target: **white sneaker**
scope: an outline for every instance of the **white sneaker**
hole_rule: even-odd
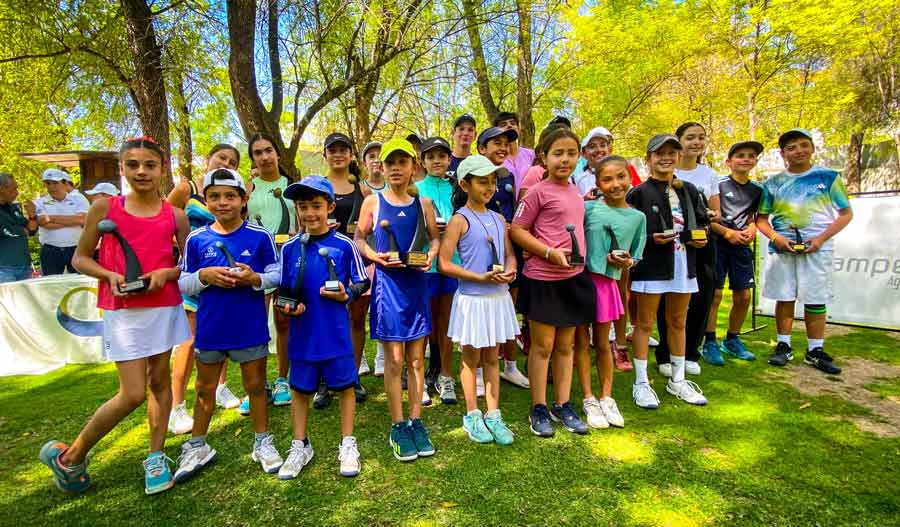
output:
[[[591,428],[602,429],[609,427],[609,423],[605,417],[599,402],[595,397],[591,397],[591,398],[583,400],[583,409],[587,419],[587,423]]]
[[[633,399],[638,407],[646,409],[657,409],[659,406],[659,400],[655,392],[649,383],[639,383],[633,385]]]
[[[692,381],[686,380],[679,382],[674,382],[670,379],[667,384],[666,390],[677,398],[689,404],[702,406],[707,404],[707,400],[703,395],[702,391],[697,384]]]
[[[424,350],[424,355],[423,353],[424,358],[430,358],[431,354],[430,345],[430,341],[426,341],[426,346]]]
[[[169,432],[175,435],[183,434],[191,432],[193,425],[193,420],[186,408],[186,401],[181,401],[183,402],[173,407],[171,411],[168,426]]]
[[[360,365],[358,371],[358,375],[361,376],[369,374],[371,370],[370,369],[367,361],[364,355],[361,359]]]
[[[216,405],[222,408],[229,409],[238,407],[241,401],[229,390],[226,384],[218,384],[215,397],[216,399]]]
[[[274,444],[274,436],[270,434],[258,444],[255,444],[250,458],[255,462],[259,462],[266,473],[276,473],[283,464],[283,460],[276,448]]]
[[[600,400],[599,403],[605,417],[609,425],[620,428],[624,427],[624,419],[620,412],[614,399],[608,397]]]
[[[443,404],[456,404],[457,400],[455,389],[455,382],[453,378],[439,374],[436,383],[437,391],[440,399]]]
[[[701,371],[700,363],[693,361],[689,361],[685,360],[685,373],[692,375],[700,375]]]
[[[626,336],[626,340],[630,342],[633,339],[634,327],[631,323],[627,327]]]
[[[609,335],[609,342],[614,342],[616,339],[616,334],[614,325],[610,324]]]
[[[182,453],[177,462],[177,468],[174,474],[174,478],[177,483],[183,482],[198,472],[208,464],[215,460],[217,453],[209,444],[204,442],[204,444],[198,447],[193,447],[189,442],[185,442],[181,448]]]
[[[626,340],[630,342],[633,340],[634,326],[632,325],[628,325],[626,336]],[[648,340],[648,347],[657,347],[660,342],[651,335]],[[611,335],[614,331],[611,325]]]
[[[659,346],[659,341],[651,335],[648,340],[648,346],[651,347],[655,347]]]
[[[293,440],[287,458],[278,471],[278,478],[282,480],[288,480],[296,478],[304,466],[308,464],[313,458],[314,452],[311,444],[305,446],[303,440]]]
[[[380,341],[376,341],[376,346],[377,352],[375,357],[374,366],[374,375],[377,377],[384,377],[384,367],[385,365],[384,352],[385,354],[383,345]]]
[[[476,397],[485,397],[485,388],[483,376],[483,368],[476,368]]]
[[[361,469],[360,456],[355,437],[351,436],[343,437],[342,443],[339,448],[340,475],[347,477],[352,477],[358,475]]]
[[[672,375],[672,367],[671,363],[664,363],[660,364],[658,368],[661,375],[670,379]]]
[[[425,385],[424,383],[422,393],[422,397],[421,401],[423,406],[425,406],[430,407],[432,404],[432,400],[428,392],[428,388],[426,383]]]
[[[527,389],[531,386],[528,378],[519,371],[515,362],[509,362],[511,363],[506,363],[506,365],[500,374],[501,379],[521,388]]]

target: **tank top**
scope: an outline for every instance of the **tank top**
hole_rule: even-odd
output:
[[[375,187],[371,185],[367,178],[360,183],[368,188],[375,194],[380,194],[386,191],[387,187],[387,182],[386,180],[383,182],[381,187]]]
[[[390,222],[390,227],[396,240],[398,249],[401,255],[410,249],[418,222],[418,214],[420,209],[418,197],[414,197],[408,205],[396,206],[388,202],[383,194],[378,194],[378,209],[376,215],[374,232],[375,240],[374,248],[378,253],[389,252],[390,240],[387,231],[381,227],[380,222],[385,219]]]
[[[493,238],[498,260],[501,264],[505,264],[505,220],[497,213],[488,209],[485,213],[478,213],[465,206],[456,211],[468,221],[468,231],[460,237],[457,248],[463,268],[478,273],[483,273],[487,272],[492,262],[491,245],[488,241],[488,234]],[[508,290],[508,284],[482,283],[466,280],[460,280],[459,287],[460,294],[475,295],[489,295],[501,293]]]
[[[109,199],[109,209],[106,218],[117,223],[117,230],[133,249],[139,260],[143,274],[157,269],[176,267],[173,251],[173,240],[176,234],[176,227],[173,208],[167,201],[163,201],[160,212],[152,217],[139,217],[129,214],[125,209],[125,196],[119,196]],[[177,281],[169,280],[161,290],[151,294],[139,294],[129,297],[114,297],[107,281],[101,280],[98,286],[98,307],[107,310],[177,306],[183,303]],[[99,264],[109,270],[125,276],[125,260],[123,251],[116,237],[111,234],[104,234],[101,239],[99,254]]]
[[[345,194],[335,194],[335,209],[333,213],[334,218],[339,224],[338,232],[342,234],[350,236],[352,239],[352,234],[347,234],[347,227],[352,223],[356,223],[358,219],[364,197],[363,196],[358,183],[354,183],[354,189],[351,193]]]

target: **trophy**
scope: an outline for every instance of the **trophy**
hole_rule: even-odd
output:
[[[652,212],[658,215],[658,217],[663,228],[662,234],[666,237],[674,237],[675,233],[674,229],[669,228],[664,216],[661,211],[657,205],[652,205],[651,208]]]
[[[490,246],[491,250],[491,263],[488,267],[487,271],[492,272],[503,273],[505,269],[504,265],[499,261],[497,248],[495,244],[492,236],[488,234],[486,238]]]
[[[424,249],[429,240],[425,216],[425,212],[420,199],[417,197],[415,198],[418,210],[418,220],[410,248],[403,256],[403,260],[406,265],[413,267],[426,267],[428,263],[428,254]]]
[[[346,227],[346,232],[349,236],[355,234],[363,198],[361,193],[357,192],[354,196],[354,203]]]
[[[507,183],[504,188],[505,191],[511,194],[513,193],[514,189],[513,185],[508,183]]]
[[[572,247],[571,252],[567,258],[569,265],[574,266],[578,266],[585,265],[585,260],[580,250],[575,234],[575,224],[567,224],[566,229],[570,236]]]
[[[140,263],[136,254],[133,249],[117,229],[117,224],[113,221],[108,219],[104,219],[98,222],[97,227],[98,231],[103,234],[112,234],[116,239],[120,245],[124,255],[125,261],[125,283],[117,285],[117,287],[120,293],[135,293],[144,291],[149,285],[149,280],[139,278],[143,273]]]
[[[216,241],[215,246],[225,257],[228,263],[229,269],[227,270],[231,273],[240,273],[242,270],[242,268],[238,267],[233,256],[225,245],[222,241]]]
[[[318,251],[319,255],[323,257],[326,261],[328,269],[328,278],[325,282],[324,286],[324,290],[330,292],[340,292],[340,283],[336,275],[333,259],[329,255],[328,249],[324,247],[320,247]]]
[[[337,221],[336,219],[332,217],[328,217],[327,220],[327,225],[329,228],[333,228],[337,226]]]
[[[688,205],[685,207],[685,228],[687,232],[687,238],[685,241],[707,241],[706,229],[702,228],[698,228],[695,209],[692,205],[686,190],[684,190],[682,186],[682,192],[684,192],[685,201]],[[699,196],[700,201],[705,205],[705,197],[700,191]]]
[[[304,279],[306,259],[305,257],[307,244],[310,237],[308,233],[304,233],[300,239],[301,246],[300,253],[299,270],[295,281],[292,287],[288,289],[283,288],[279,288],[274,302],[275,307],[280,307],[289,310],[294,310],[302,301],[303,279]]]
[[[795,225],[791,225],[789,228],[794,231],[795,239],[791,243],[791,247],[794,251],[799,252],[805,252],[809,246],[807,242],[803,240],[799,228]]]
[[[389,249],[387,252],[387,261],[390,263],[400,261],[400,258],[398,246],[395,236],[391,228],[389,220],[383,218],[378,225],[386,232],[389,242]]]
[[[610,239],[610,254],[619,258],[625,258],[628,253],[626,250],[622,250],[620,247],[616,236],[611,225],[609,224],[604,224],[603,228],[605,229]]]

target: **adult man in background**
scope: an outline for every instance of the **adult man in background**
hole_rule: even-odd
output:
[[[35,206],[30,202],[24,203],[24,212],[22,205],[16,202],[18,194],[17,182],[9,173],[0,173],[0,283],[18,281],[30,278],[32,273],[32,266],[28,248],[28,236],[33,234],[37,229],[37,223],[35,215]]]
[[[90,205],[87,199],[78,192],[70,192],[72,180],[70,174],[58,169],[48,169],[43,172],[42,178],[48,193],[34,201],[39,228],[38,234],[41,245],[40,260],[42,275],[46,276],[64,273],[68,269],[72,274],[76,272],[71,263],[72,258],[83,228],[85,217]]]

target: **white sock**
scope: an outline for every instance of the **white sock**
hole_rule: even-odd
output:
[[[646,359],[642,359],[634,358],[633,363],[635,374],[635,384],[649,383],[647,372],[647,368],[648,362]]]
[[[685,370],[685,356],[679,356],[671,355],[670,359],[672,367],[672,382],[680,382],[684,380]]]
[[[381,341],[376,341],[376,349],[377,347],[376,359],[384,361],[384,349],[383,345]]]
[[[505,365],[505,372],[509,372],[517,370],[517,362],[513,360],[506,360],[504,361]]]
[[[476,377],[479,379],[483,379],[483,369],[481,368],[477,368],[476,371]]]
[[[808,339],[808,350],[812,350],[819,347],[823,347],[824,343],[824,339]]]
[[[778,344],[783,342],[789,346],[791,345],[791,336],[790,334],[786,335],[779,335],[781,334],[777,335],[777,340]]]

